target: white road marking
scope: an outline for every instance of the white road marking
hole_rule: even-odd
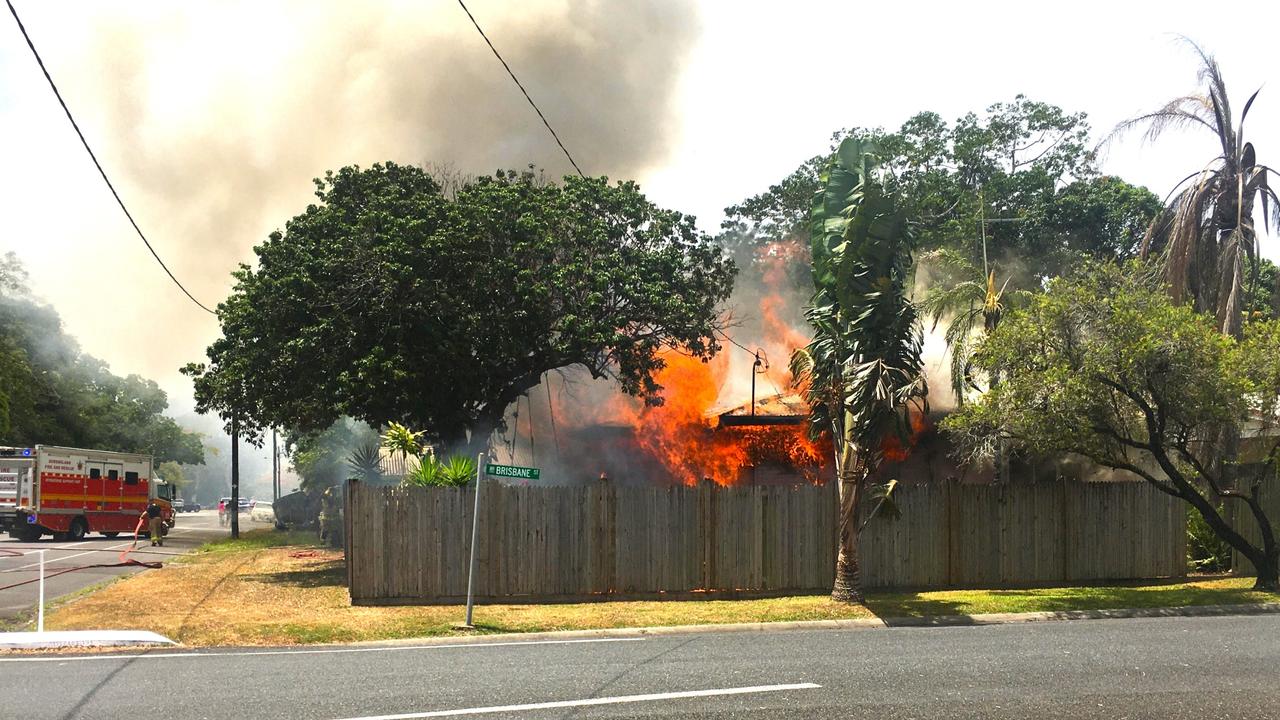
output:
[[[11,662],[54,662],[186,658],[201,658],[239,656],[257,656],[358,653],[400,651],[461,649],[495,647],[584,644],[589,643],[632,642],[644,641],[646,638],[591,638],[592,639],[465,643],[406,646],[385,646],[369,647],[219,652],[181,652],[114,654],[64,657],[60,656],[0,658],[0,663]]]
[[[427,718],[531,711],[535,710],[632,703],[719,696],[763,693],[807,689],[819,689],[820,685],[812,683],[789,684],[757,686],[620,696],[500,706],[493,706],[411,713],[356,717],[343,720],[411,720]]]
[[[46,559],[46,564],[51,564],[54,562],[64,561],[73,558],[100,552],[121,549],[132,544],[132,540],[125,543],[73,554],[69,555],[49,558]],[[41,563],[37,562],[13,568],[8,568],[1,572],[16,572],[28,568],[36,567]]]
[[[21,555],[15,556],[5,556],[1,559],[13,559],[33,554],[43,550],[50,551],[65,550],[97,541],[91,540],[87,540],[67,545],[60,545],[48,547],[25,547],[13,549],[16,550],[26,550]]]

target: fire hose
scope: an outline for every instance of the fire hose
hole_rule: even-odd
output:
[[[142,561],[126,557],[136,550],[141,529],[146,516],[141,516],[135,529],[133,541],[129,547],[120,553],[120,562],[114,563],[98,563],[60,568],[53,572],[46,572],[43,577],[50,578],[76,571],[99,568],[140,567],[150,569],[158,569],[164,566],[161,561]],[[0,591],[6,590],[37,582],[41,579],[38,577],[7,585],[0,586]],[[0,556],[7,557],[25,557],[26,553],[9,549],[0,548]],[[91,550],[87,552],[107,552],[110,550]],[[181,554],[179,553],[159,553],[163,554]],[[152,551],[147,554],[155,553]]]

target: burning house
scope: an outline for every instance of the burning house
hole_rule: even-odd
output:
[[[665,365],[654,378],[663,389],[659,403],[650,405],[621,393],[614,383],[572,370],[548,375],[544,384],[516,405],[507,417],[508,435],[498,445],[500,461],[543,468],[544,482],[578,484],[605,481],[623,484],[696,484],[708,480],[720,485],[822,484],[834,478],[834,459],[830,438],[810,439],[807,402],[793,390],[785,359],[810,341],[801,310],[811,291],[788,276],[787,268],[809,262],[805,243],[774,243],[758,251],[750,278],[740,278],[738,293],[730,303],[735,340],[707,362],[670,350],[661,357]],[[905,449],[890,449],[891,458],[906,459]],[[908,442],[933,436],[916,432]]]
[[[574,484],[602,480],[626,484],[694,484],[707,480],[723,485],[798,483],[820,483],[832,476],[830,443],[810,440],[807,434],[807,406],[797,395],[778,394],[758,399],[754,403],[718,403],[719,396],[734,392],[725,388],[724,376],[730,363],[725,357],[706,362],[672,353],[658,379],[665,389],[662,404],[650,406],[586,378],[555,379],[547,394],[554,402],[524,406],[508,419],[513,431],[501,455],[512,462],[548,466],[547,477]]]

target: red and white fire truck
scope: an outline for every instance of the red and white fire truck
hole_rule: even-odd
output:
[[[153,498],[162,507],[166,534],[173,524],[173,486],[154,476],[152,456],[147,455],[39,445],[25,448],[0,447],[0,529],[23,541],[33,541],[47,533],[60,539],[79,540],[89,533],[100,533],[108,537],[135,532],[141,514]]]

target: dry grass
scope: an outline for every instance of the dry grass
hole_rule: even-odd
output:
[[[340,553],[297,544],[305,538],[259,531],[240,541],[214,543],[187,561],[129,578],[59,608],[46,619],[49,629],[85,629],[111,627],[151,630],[188,645],[275,645],[372,640],[451,634],[463,615],[461,606],[351,607],[347,596]],[[821,595],[752,600],[616,602],[540,605],[486,605],[475,608],[475,623],[481,632],[518,632],[710,623],[758,622],[935,614],[955,614],[1276,601],[1276,596],[1248,590],[1248,579],[1224,579],[1199,582],[1136,587],[1067,588],[1042,590],[958,591],[874,595],[865,607],[836,604]]]
[[[48,628],[62,630],[116,627],[151,630],[188,645],[271,645],[368,640],[453,634],[464,613],[461,606],[351,607],[346,590],[340,552],[308,547],[269,547],[257,536],[244,543],[221,543],[183,563],[143,573],[57,609],[46,621]],[[485,605],[476,607],[474,621],[480,632],[519,632],[701,623],[722,623],[832,618],[869,617],[867,609],[835,604],[820,596],[742,601],[679,602],[610,602],[546,605]]]

